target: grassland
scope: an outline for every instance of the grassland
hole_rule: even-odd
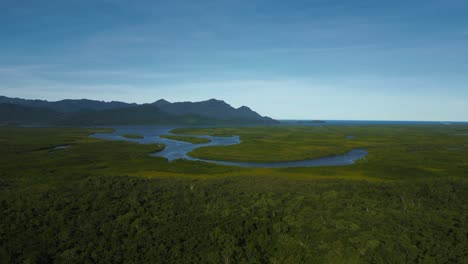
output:
[[[202,138],[190,136],[171,135],[162,135],[159,137],[163,138],[180,141],[186,142],[194,144],[200,144],[207,143],[211,142],[211,140],[206,138]]]
[[[123,137],[133,139],[143,139],[144,137],[140,135],[134,134],[125,134],[121,136]]]
[[[177,133],[192,134],[240,135],[241,144],[228,146],[214,146],[198,148],[188,154],[197,158],[217,160],[270,162],[290,160],[302,160],[344,153],[356,148],[365,148],[369,153],[365,159],[360,160],[355,166],[335,168],[307,168],[283,169],[282,171],[306,172],[314,175],[319,171],[337,172],[342,175],[350,175],[361,172],[365,175],[382,179],[439,177],[443,176],[464,178],[468,169],[468,137],[459,135],[468,129],[468,126],[332,126],[310,127],[287,127],[217,128],[177,129],[171,132]],[[348,140],[349,135],[354,137]]]
[[[258,161],[293,160],[345,152],[355,147],[365,147],[370,155],[353,166],[279,169],[240,168],[183,160],[171,162],[147,154],[164,148],[160,145],[146,145],[117,141],[104,141],[88,137],[95,130],[55,128],[0,128],[0,263],[120,263],[124,262],[183,263],[452,263],[466,263],[468,259],[468,135],[468,126],[344,126],[340,127],[295,127],[188,129],[174,132],[189,134],[240,135],[242,143],[236,146],[197,149],[192,154],[200,157]],[[70,145],[67,149],[50,150],[52,146]],[[346,135],[353,135],[354,139],[346,139]]]

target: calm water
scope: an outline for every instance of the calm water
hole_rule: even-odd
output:
[[[91,137],[108,140],[117,140],[135,142],[142,144],[161,143],[167,145],[163,151],[152,153],[151,156],[155,156],[167,158],[170,162],[176,159],[182,159],[208,162],[225,165],[247,167],[283,168],[292,167],[306,167],[329,166],[338,166],[351,165],[357,160],[366,156],[367,152],[362,149],[355,149],[345,154],[321,158],[297,161],[261,163],[247,162],[233,162],[225,161],[205,160],[191,157],[186,154],[198,147],[211,146],[225,146],[239,144],[240,140],[238,136],[228,137],[215,137],[206,135],[197,137],[210,139],[211,142],[203,144],[194,144],[173,140],[161,138],[158,136],[169,134],[169,131],[177,127],[174,126],[120,126],[114,127],[115,131],[112,133],[98,133],[91,136]],[[143,136],[143,139],[134,139],[122,137],[124,134],[135,134]]]
[[[281,122],[280,125],[291,125],[295,126],[299,125],[304,126],[322,126],[333,125],[331,126],[340,125],[409,125],[413,126],[418,125],[467,125],[468,122],[462,122],[456,121],[458,122],[444,121],[390,121],[368,120],[324,120],[324,123],[304,122],[304,120],[278,120]]]
[[[221,161],[203,160],[201,161],[213,162],[219,164],[225,165],[247,167],[270,168],[278,168],[301,167],[309,167],[332,166],[339,166],[352,165],[357,160],[365,157],[368,153],[363,149],[354,149],[344,154],[340,155],[299,161],[273,162],[258,163],[250,162],[239,162]]]

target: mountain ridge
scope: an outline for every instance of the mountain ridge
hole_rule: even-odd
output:
[[[186,124],[193,125],[226,124],[274,124],[279,122],[269,117],[263,116],[245,106],[235,108],[224,101],[213,98],[205,101],[193,102],[188,101],[172,103],[164,99],[160,99],[152,103],[146,104],[129,103],[114,101],[109,102],[86,99],[66,99],[58,101],[54,101],[14,98],[0,96],[0,124],[37,125],[35,124],[56,125],[129,125]]]
[[[51,101],[35,99],[29,99],[15,98],[3,96],[0,96],[0,103],[7,103],[19,105],[23,106],[38,107],[42,107],[51,109],[60,112],[66,112],[68,113],[91,109],[94,110],[99,110],[121,108],[133,105],[137,105],[136,104],[113,101],[108,102],[95,100],[85,99],[65,99],[57,101]]]

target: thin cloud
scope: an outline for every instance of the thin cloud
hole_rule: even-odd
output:
[[[165,79],[179,77],[181,76],[181,74],[175,73],[162,73],[154,72],[130,70],[79,70],[75,71],[66,71],[61,73],[67,75],[84,76],[101,77],[116,76],[128,78],[155,79]]]
[[[50,69],[55,67],[54,65],[40,64],[32,64],[30,65],[8,65],[0,66],[0,74],[7,74],[20,75],[29,74],[33,72],[37,72]]]

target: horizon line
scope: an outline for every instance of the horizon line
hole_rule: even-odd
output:
[[[468,120],[460,120],[456,121],[452,120],[415,120],[393,119],[361,119],[331,118],[312,118],[308,119],[288,118],[274,118],[268,115],[259,114],[265,117],[269,117],[278,121],[331,121],[364,122],[412,122],[449,123],[468,123]],[[17,97],[15,96],[0,95],[0,97],[5,97],[13,99],[31,100],[44,101],[51,103],[59,102],[67,100],[85,100],[101,102],[108,103],[116,102],[121,103],[141,105],[154,103],[160,100],[164,100],[170,103],[179,103],[190,102],[194,103],[207,101],[212,100],[216,100],[224,102],[228,104],[233,107],[231,104],[222,99],[211,98],[209,99],[198,101],[187,101],[189,100],[181,101],[174,101],[172,102],[164,98],[160,98],[152,102],[144,103],[130,102],[115,100],[104,100],[84,98],[67,98],[55,100],[46,99],[28,98]],[[256,112],[253,108],[252,110]]]

